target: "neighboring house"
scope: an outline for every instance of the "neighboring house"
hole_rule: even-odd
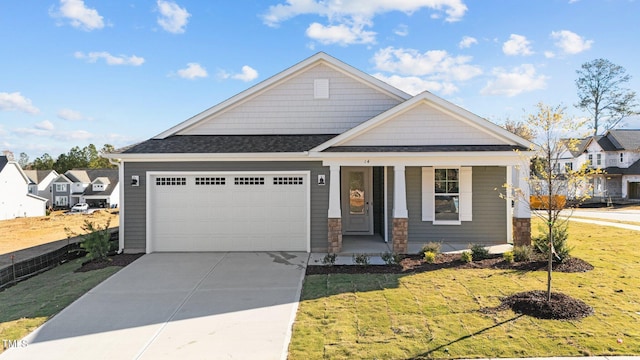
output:
[[[577,169],[585,165],[591,168],[602,170],[602,174],[592,175],[589,180],[591,189],[590,195],[596,200],[617,199],[635,200],[640,199],[640,129],[617,129],[607,131],[605,134],[581,139],[576,147],[572,152],[573,157],[570,168]]]
[[[58,178],[59,174],[54,170],[24,170],[24,172],[30,180],[31,182],[29,185],[29,193],[42,197],[47,199],[47,207],[52,206],[54,202],[52,186],[54,180]]]
[[[20,217],[46,216],[46,205],[47,199],[38,196],[34,194],[29,193],[29,185],[31,182],[17,162],[8,160],[7,156],[2,155],[0,158],[0,220],[5,220]]]
[[[340,252],[343,242],[356,241],[359,235],[372,235],[380,241],[392,241],[394,253],[407,253],[408,243],[421,244],[428,241],[489,244],[530,241],[530,212],[527,205],[500,198],[499,193],[505,182],[517,186],[528,178],[529,148],[532,144],[498,126],[428,92],[411,96],[324,53],[319,53],[148,140],[106,156],[120,161],[120,179],[123,184],[120,225],[120,248],[126,252],[185,251],[303,251]]]
[[[54,206],[60,208],[67,208],[79,203],[88,203],[90,207],[97,208],[108,208],[117,207],[120,199],[120,189],[117,169],[74,169],[66,172],[53,181],[52,187],[53,191]]]

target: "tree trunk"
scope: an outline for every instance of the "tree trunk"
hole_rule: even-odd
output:
[[[551,301],[551,289],[552,277],[553,255],[553,226],[551,221],[549,221],[548,230],[549,231],[548,236],[549,241],[548,250],[548,274],[547,295],[547,301]]]

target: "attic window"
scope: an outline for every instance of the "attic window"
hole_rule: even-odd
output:
[[[329,97],[329,79],[315,79],[314,82],[314,99],[328,99]]]

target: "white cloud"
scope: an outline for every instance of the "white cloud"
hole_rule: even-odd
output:
[[[459,48],[468,48],[475,44],[478,44],[478,42],[476,38],[468,36],[464,36],[460,42],[458,43]]]
[[[230,79],[228,78],[239,80],[246,82],[252,81],[258,77],[258,72],[254,69],[247,65],[242,67],[242,72],[233,74],[222,70],[218,71],[218,77],[222,79]]]
[[[125,65],[138,66],[142,65],[145,61],[145,59],[134,55],[130,56],[123,55],[117,56],[112,55],[107,52],[91,52],[86,54],[82,52],[78,51],[73,54],[78,59],[86,59],[87,62],[94,63],[101,59],[105,60],[106,64],[111,65]]]
[[[519,55],[525,56],[532,55],[533,51],[531,50],[530,41],[524,36],[515,34],[511,34],[509,40],[504,43],[502,49],[504,54],[512,56]]]
[[[444,95],[449,95],[459,90],[455,85],[449,82],[441,82],[428,80],[415,76],[407,76],[405,77],[396,75],[386,76],[380,73],[375,73],[373,76],[411,95],[416,95],[425,91],[438,92]]]
[[[8,93],[6,92],[0,92],[0,110],[7,111],[13,111],[11,110],[26,112],[26,113],[35,114],[39,113],[39,109],[32,105],[32,101],[24,96],[19,92]]]
[[[79,112],[74,110],[68,109],[62,109],[58,111],[57,116],[62,119],[64,120],[71,121],[73,121],[93,120],[93,119],[85,116]]]
[[[41,130],[50,131],[54,130],[55,126],[54,125],[51,121],[47,120],[44,120],[44,121],[37,123],[36,123],[34,127],[37,129]]]
[[[544,54],[545,58],[552,59],[550,58],[555,58],[556,54],[554,52],[550,51],[545,51]]]
[[[590,49],[592,44],[593,44],[593,40],[586,40],[582,37],[575,33],[567,30],[563,30],[559,31],[555,31],[551,33],[551,37],[557,40],[555,44],[560,49],[567,54],[577,54],[584,51]]]
[[[182,78],[193,80],[199,78],[204,78],[208,77],[208,73],[204,67],[197,63],[188,63],[187,68],[178,70],[177,73]]]
[[[165,30],[171,33],[184,33],[188,20],[191,15],[185,8],[182,8],[173,1],[158,0],[157,3],[158,10],[161,14],[157,20],[158,24]]]
[[[69,20],[70,24],[74,27],[89,31],[104,28],[104,23],[103,18],[97,11],[97,10],[86,7],[83,0],[60,0],[60,6],[57,12],[55,11],[50,11],[50,16],[58,18],[65,18]]]
[[[403,24],[400,24],[394,29],[394,33],[399,36],[406,36],[409,34],[409,30],[407,25]]]
[[[470,56],[453,56],[443,50],[433,50],[422,53],[414,49],[407,49],[388,47],[378,51],[373,58],[376,68],[383,71],[413,76],[429,76],[435,79],[440,79],[460,81],[468,80],[481,74],[482,70],[477,66],[469,64],[472,59]]]
[[[325,44],[331,44],[335,43],[343,45],[358,43],[359,44],[375,43],[375,32],[364,30],[373,26],[373,20],[376,15],[397,11],[411,14],[423,8],[428,8],[437,12],[442,12],[446,14],[445,21],[452,22],[461,20],[467,10],[467,6],[460,0],[352,0],[348,1],[338,0],[284,0],[286,2],[270,6],[267,12],[262,17],[265,24],[274,27],[287,20],[300,15],[307,15],[311,14],[327,18],[328,24],[324,25],[314,22],[307,28],[307,35]]]
[[[507,71],[502,68],[494,68],[492,72],[495,78],[489,81],[485,87],[479,92],[483,95],[499,95],[511,97],[526,92],[537,90],[546,89],[547,76],[537,74],[534,66],[530,64],[524,64]]]
[[[344,24],[324,26],[324,25],[317,23],[313,23],[306,29],[306,35],[310,38],[326,45],[331,44],[338,44],[342,46],[353,44],[366,44],[375,43],[375,38],[376,32],[363,30],[364,24],[359,24],[348,26]]]

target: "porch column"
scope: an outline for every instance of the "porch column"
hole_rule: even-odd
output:
[[[340,185],[341,181],[340,170],[340,165],[330,165],[329,188],[328,228],[328,253],[334,254],[341,252],[342,242],[341,204],[340,197]]]
[[[514,167],[514,186],[518,191],[519,195],[516,198],[513,217],[513,242],[514,246],[531,245],[531,213],[530,206],[529,167],[528,158],[527,162],[523,162],[518,166]]]
[[[394,187],[393,206],[392,235],[393,253],[406,254],[408,245],[408,213],[406,201],[406,192],[405,169],[405,165],[396,165],[394,168]]]

